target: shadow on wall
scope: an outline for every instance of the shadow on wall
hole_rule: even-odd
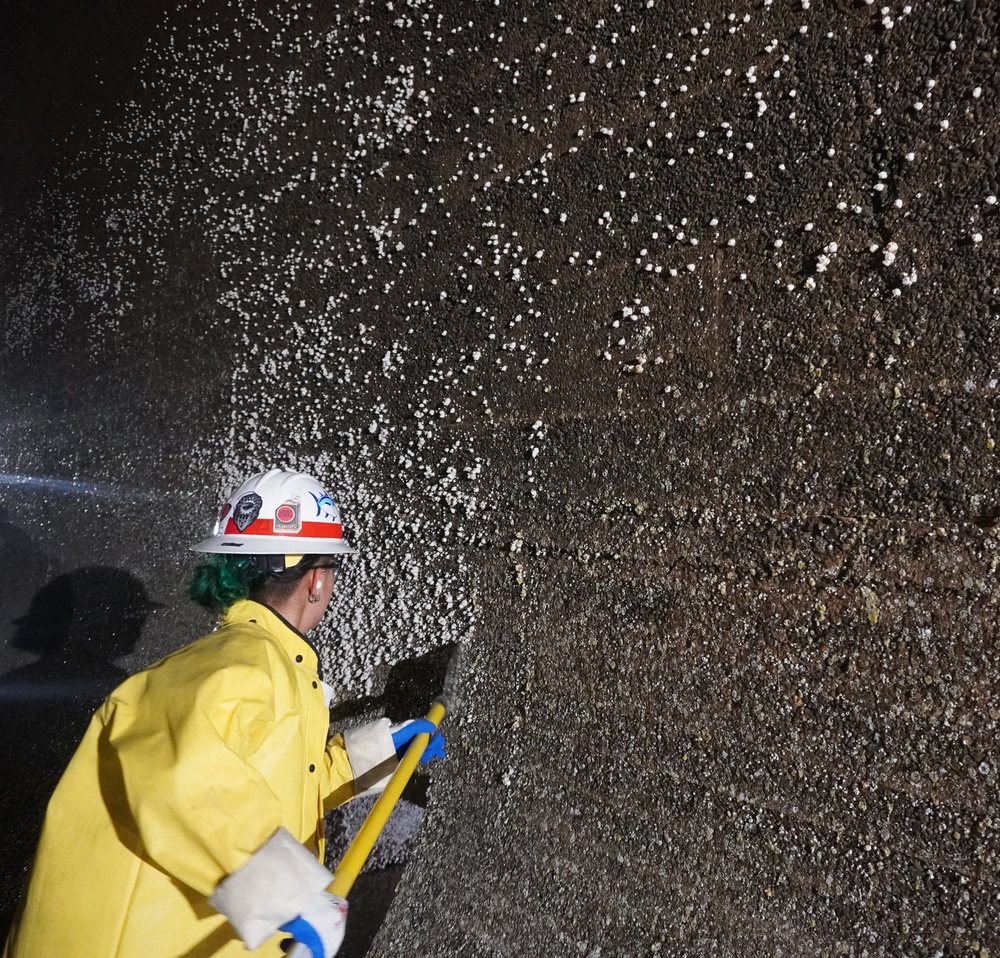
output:
[[[35,593],[26,614],[16,619],[11,646],[37,655],[39,659],[0,677],[0,832],[0,940],[6,937],[30,864],[47,801],[97,706],[128,674],[113,662],[134,649],[150,612],[160,605],[151,601],[142,583],[126,571],[108,567],[86,567],[58,576]]]
[[[40,550],[26,533],[11,521],[9,510],[0,505],[0,645],[8,645],[15,630],[15,620],[25,612],[29,600],[41,586],[59,571],[59,564]]]
[[[421,823],[427,802],[428,774],[418,769],[406,787],[368,861],[350,893],[347,931],[337,958],[364,958],[386,917]],[[338,704],[330,712],[334,724],[347,719],[371,719],[384,715],[397,722],[426,714],[434,697],[442,692],[446,670],[456,647],[448,645],[394,665],[388,675],[384,692],[378,697],[366,697]],[[376,800],[363,798],[349,803],[327,817],[327,866],[334,870]]]

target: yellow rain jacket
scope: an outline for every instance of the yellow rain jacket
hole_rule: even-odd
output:
[[[22,909],[8,938],[4,958],[234,958],[248,954],[230,924],[207,901],[222,879],[239,869],[282,826],[321,859],[324,811],[354,796],[354,776],[342,736],[328,740],[329,712],[317,671],[317,655],[300,634],[269,608],[249,600],[232,605],[218,630],[126,680],[99,709],[51,799]],[[275,934],[253,953],[278,958],[283,934]]]

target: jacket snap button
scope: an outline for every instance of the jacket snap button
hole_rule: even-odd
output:
[[[309,770],[310,772],[314,772],[315,770],[315,766],[314,764],[310,764],[309,766]]]
[[[295,661],[299,663],[303,662],[303,657],[301,654],[296,656]]]
[[[249,622],[253,624],[257,624],[257,620],[255,619],[250,619]]]
[[[312,687],[315,688],[319,687],[318,686],[316,681],[313,681],[312,683]]]

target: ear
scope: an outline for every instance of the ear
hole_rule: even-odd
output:
[[[325,570],[318,568],[313,568],[307,574],[306,579],[309,583],[309,591],[313,593],[318,592],[322,581],[323,575]]]

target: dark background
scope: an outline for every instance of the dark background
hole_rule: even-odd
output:
[[[130,671],[211,627],[182,597],[189,543],[202,536],[226,488],[271,463],[313,470],[331,484],[364,555],[341,575],[338,602],[320,639],[329,678],[347,702],[381,695],[392,665],[461,639],[469,650],[463,707],[450,726],[451,759],[432,774],[426,818],[372,955],[974,955],[997,950],[997,430],[997,21],[987,3],[519,3],[191,4],[184,6],[3,2],[0,38],[0,352],[4,679],[40,660],[11,641],[36,592],[58,575],[95,567],[127,573],[163,604],[115,666]]]

